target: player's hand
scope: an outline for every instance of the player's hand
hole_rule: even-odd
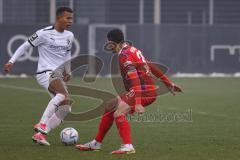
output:
[[[66,73],[62,76],[65,76],[63,78],[64,82],[68,82],[71,78],[71,75]]]
[[[13,67],[13,63],[9,62],[4,65],[4,69],[5,73],[9,73],[12,69]]]
[[[175,84],[174,83],[173,90],[175,92],[182,92],[182,91],[181,87]]]
[[[169,86],[170,91],[174,96],[175,94],[175,92],[182,92],[182,91],[181,87],[173,83],[172,83],[170,87]]]
[[[140,113],[138,114],[143,114],[145,112],[145,108],[140,104],[139,104],[135,106],[135,112]]]

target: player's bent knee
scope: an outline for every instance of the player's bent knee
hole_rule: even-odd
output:
[[[69,95],[67,94],[57,93],[56,96],[57,97],[59,98],[60,103],[58,104],[59,106],[66,105],[71,105],[72,103],[73,102],[69,99]]]
[[[63,99],[65,100],[61,101],[59,105],[61,106],[62,105],[71,105],[72,103],[73,102],[69,99]]]
[[[64,97],[65,95],[65,99],[59,104],[62,105],[71,105],[72,103],[72,101],[70,99],[69,94],[65,94]]]
[[[117,100],[118,102],[116,111],[114,113],[114,118],[116,118],[120,116],[125,115],[130,111],[130,107],[127,103],[122,100],[120,99],[122,98],[118,98]]]

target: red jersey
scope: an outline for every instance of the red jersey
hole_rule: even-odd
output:
[[[124,46],[120,52],[119,55],[119,62],[121,73],[123,79],[124,85],[127,91],[134,91],[136,95],[136,104],[141,104],[141,97],[144,96],[144,93],[148,93],[156,95],[156,87],[151,73],[152,73],[157,77],[161,78],[164,82],[167,85],[172,83],[169,80],[156,66],[151,63],[146,61],[140,50],[132,46],[126,45],[124,43]]]
[[[132,89],[142,86],[138,89],[144,90],[148,89],[145,87],[148,85],[155,85],[153,80],[151,76],[149,68],[140,50],[132,46],[126,46],[120,51],[119,58],[119,62],[121,73],[126,90],[129,91]],[[135,75],[130,75],[134,73],[134,72],[138,74]],[[132,83],[133,79],[135,83]],[[135,81],[134,79],[138,79],[136,80]]]

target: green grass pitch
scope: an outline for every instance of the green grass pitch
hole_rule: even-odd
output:
[[[75,150],[73,146],[68,147],[64,146],[60,143],[59,136],[60,131],[66,127],[73,127],[78,130],[80,137],[79,143],[83,143],[93,138],[97,129],[99,119],[86,122],[65,122],[59,127],[48,135],[48,139],[51,144],[51,147],[39,146],[30,141],[33,134],[33,125],[37,123],[45,107],[49,100],[49,95],[42,91],[34,78],[18,79],[12,79],[0,78],[0,160],[105,160],[120,160],[124,159],[129,160],[225,160],[239,160],[240,154],[240,78],[176,78],[172,80],[183,87],[185,93],[174,96],[169,94],[159,97],[155,103],[148,107],[146,115],[162,115],[166,119],[159,119],[155,117],[152,121],[142,122],[136,121],[137,119],[131,120],[131,126],[133,141],[137,153],[132,155],[110,155],[109,153],[120,146],[120,140],[115,125],[112,128],[105,139],[102,150],[98,152],[82,152]],[[98,104],[98,101],[81,97],[74,97],[73,111],[82,111],[92,108]],[[107,79],[103,79],[93,86],[98,88],[102,88],[106,90],[112,90]],[[167,115],[185,115],[189,116],[187,121],[181,121],[181,119],[167,119]],[[77,84],[81,82],[78,78],[74,78],[71,82]]]

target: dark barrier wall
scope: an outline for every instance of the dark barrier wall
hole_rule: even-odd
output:
[[[195,25],[116,25],[118,26],[126,31],[126,39],[131,40],[135,46],[141,49],[147,59],[157,62],[165,64],[170,68],[171,73],[182,72],[195,73],[193,72],[209,73],[214,72],[231,73],[240,72],[240,26],[218,25],[211,26]],[[105,67],[102,72],[103,75],[109,74],[109,68],[111,56],[104,53],[102,49],[106,39],[106,33],[112,28],[117,27],[110,25],[74,25],[71,30],[74,32],[76,40],[73,46],[73,54],[94,54],[103,59],[105,63]],[[29,36],[37,30],[45,26],[27,25],[0,25],[0,63],[1,67],[9,59],[11,51],[15,51],[18,46]],[[37,67],[36,59],[37,55],[37,50],[35,47],[32,52],[31,50],[17,62],[12,73],[19,74],[19,73],[34,74]]]
[[[1,70],[0,72],[4,72],[2,70],[2,66],[9,60],[11,53],[14,53],[18,46],[22,44],[25,40],[39,29],[46,27],[47,26],[35,25],[0,25],[0,60]],[[31,50],[23,55],[15,64],[12,73],[17,74],[24,73],[29,74],[33,74],[36,72],[37,66],[37,60],[38,54],[37,49],[36,47]],[[75,34],[76,40],[73,46],[73,54],[81,54],[86,54],[88,51],[88,26],[83,25],[81,26],[74,27],[71,29]]]
[[[142,27],[134,26],[127,26],[128,39],[134,39],[137,46],[142,47],[146,56],[155,61],[159,61],[164,63],[169,66],[172,72],[200,72],[204,73],[215,72],[240,72],[240,31],[239,33],[240,26],[203,26],[169,25],[155,26],[151,25]]]

